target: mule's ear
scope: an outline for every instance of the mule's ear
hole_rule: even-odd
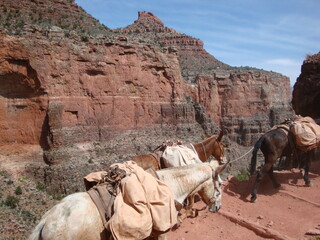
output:
[[[224,171],[230,162],[230,159],[228,162],[224,164],[219,166],[216,170],[217,173],[219,174]]]
[[[206,133],[204,133],[205,138],[210,138],[212,136]]]
[[[220,132],[219,136],[218,136],[217,140],[220,142],[224,134],[224,130],[222,129]]]

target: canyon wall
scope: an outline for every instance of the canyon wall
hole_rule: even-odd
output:
[[[301,67],[301,73],[296,82],[294,86],[292,102],[293,107],[296,113],[305,116],[309,116],[315,119],[320,123],[320,53],[315,54],[307,56],[307,59],[303,63]]]

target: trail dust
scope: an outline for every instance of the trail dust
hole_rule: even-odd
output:
[[[169,232],[168,236],[170,240],[213,240],[248,240],[270,239],[285,240],[320,240],[320,161],[311,163],[310,179],[313,183],[313,187],[306,187],[299,169],[295,169],[282,171],[275,171],[275,176],[281,185],[278,189],[273,188],[271,181],[268,176],[265,176],[260,185],[257,201],[254,203],[250,202],[250,195],[255,178],[255,175],[246,181],[239,181],[234,177],[230,177],[224,181],[223,186],[222,209],[217,213],[210,213],[202,201],[195,203],[195,209],[199,209],[199,214],[197,217],[184,220],[178,229]]]

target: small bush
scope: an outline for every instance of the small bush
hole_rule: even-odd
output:
[[[32,213],[27,210],[22,210],[21,213],[23,220],[28,221],[30,221],[34,223],[36,222],[36,218]]]
[[[11,208],[12,209],[16,208],[18,204],[19,200],[19,199],[13,196],[9,195],[4,202],[4,206],[5,205]]]
[[[18,186],[15,190],[15,194],[17,195],[21,195],[22,194],[22,190],[20,186]]]
[[[8,180],[5,182],[9,185],[13,184],[13,181],[12,180]]]
[[[18,180],[18,181],[22,182],[26,182],[24,181],[28,179],[27,177],[20,177]]]
[[[90,41],[88,40],[90,39],[86,36],[81,36],[81,41],[86,42]]]
[[[0,176],[2,176],[7,177],[8,175],[6,171],[2,170],[0,172]]]
[[[239,181],[244,181],[249,180],[249,174],[246,172],[241,172],[240,174],[236,176],[236,179]]]
[[[38,183],[36,187],[37,190],[40,191],[44,191],[45,190],[45,186],[43,184],[39,183]]]

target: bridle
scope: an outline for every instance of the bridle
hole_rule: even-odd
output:
[[[218,145],[221,155],[223,154],[223,151],[221,145],[220,147],[220,143],[217,139],[216,137],[215,140]],[[207,154],[205,150],[205,148],[203,142],[201,142],[202,149],[205,155],[205,159],[208,160]],[[219,162],[221,161],[220,159]]]
[[[217,191],[218,193],[217,195],[215,194],[209,199],[210,204],[211,203],[215,203],[217,199],[217,197],[215,197],[221,194],[221,191],[220,191],[218,186],[217,186],[216,182],[219,182],[219,180],[218,180],[215,172],[216,172],[210,165],[210,167],[212,171],[212,179],[214,187],[215,192]]]

